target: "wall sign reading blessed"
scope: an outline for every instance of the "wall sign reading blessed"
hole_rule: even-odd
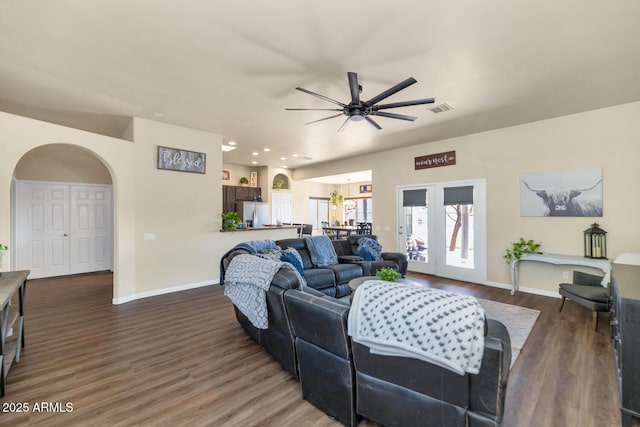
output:
[[[456,164],[456,156],[455,151],[448,151],[450,152],[438,153],[436,154],[418,157],[415,157],[415,170],[431,168],[447,166]]]
[[[184,150],[160,146],[158,146],[158,151],[157,168],[160,169],[186,172],[206,174],[206,154]]]

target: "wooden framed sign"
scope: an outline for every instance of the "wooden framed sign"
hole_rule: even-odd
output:
[[[204,153],[195,152],[168,147],[158,146],[157,159],[157,168],[159,169],[206,174],[206,154]]]
[[[423,156],[419,157],[415,157],[415,170],[431,168],[447,166],[454,165],[456,164],[456,151],[450,151],[446,152]]]

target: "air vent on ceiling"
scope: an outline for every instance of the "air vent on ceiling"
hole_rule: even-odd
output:
[[[450,105],[446,103],[442,103],[444,104],[441,104],[429,109],[431,111],[435,114],[436,114],[452,110],[454,109],[453,106]]]

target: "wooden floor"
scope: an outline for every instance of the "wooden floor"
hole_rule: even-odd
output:
[[[235,321],[231,305],[218,285],[140,300],[112,306],[112,278],[110,274],[92,274],[71,277],[30,281],[27,288],[25,333],[26,345],[20,363],[13,366],[7,378],[6,395],[1,400],[0,426],[187,426],[334,426],[339,425],[303,399],[298,384],[249,338]],[[510,375],[507,396],[504,426],[619,426],[618,396],[608,331],[608,316],[601,315],[599,332],[591,331],[589,311],[568,300],[562,313],[558,313],[559,299],[521,293],[512,296],[505,290],[436,278],[432,276],[412,274],[412,279],[437,287],[540,310],[541,314]],[[43,410],[42,402],[51,403],[52,412]],[[10,413],[18,408],[25,408],[28,412]],[[371,426],[370,422],[362,421],[360,426]]]

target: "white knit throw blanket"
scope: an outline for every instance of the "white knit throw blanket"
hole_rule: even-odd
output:
[[[348,332],[354,341],[369,347],[371,353],[385,355],[416,358],[445,368],[462,375],[466,373],[477,374],[481,365],[484,347],[484,310],[474,297],[424,287],[420,285],[406,284],[376,280],[370,280],[359,286],[353,295],[348,320]]]

